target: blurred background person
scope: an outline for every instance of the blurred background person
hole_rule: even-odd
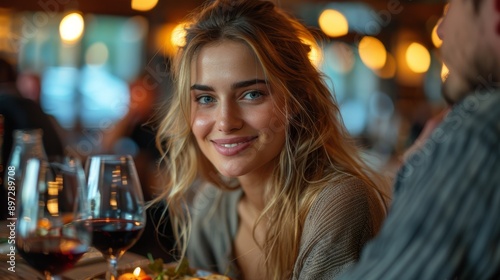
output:
[[[129,84],[130,100],[128,110],[123,117],[104,132],[101,148],[101,153],[124,154],[129,154],[133,156],[137,167],[144,193],[145,200],[150,200],[153,196],[154,188],[159,184],[155,181],[158,179],[158,162],[160,158],[160,154],[155,146],[155,133],[153,130],[153,114],[160,101],[158,88],[147,83],[147,76],[142,75]]]
[[[14,131],[18,129],[30,129],[41,128],[43,131],[43,142],[46,154],[50,157],[63,155],[65,146],[64,139],[61,139],[58,129],[51,117],[44,113],[39,104],[33,100],[23,97],[16,85],[18,81],[17,71],[13,65],[5,59],[0,58],[0,114],[3,115],[4,127],[4,132],[1,150],[1,161],[4,166],[3,170],[5,170],[7,164],[12,150]],[[3,203],[6,199],[5,194],[5,189],[2,185],[1,190]],[[8,207],[2,207],[2,219],[6,218],[5,213]]]
[[[151,83],[151,78],[147,73],[143,73],[129,84],[130,98],[128,110],[124,117],[104,131],[101,148],[101,153],[120,154],[129,154],[133,156],[143,191],[145,201],[149,201],[159,194],[164,183],[161,176],[165,173],[159,163],[161,156],[156,146],[154,129],[155,123],[153,116],[157,108],[165,100],[160,96],[158,84]],[[147,208],[147,221],[145,230],[139,239],[129,251],[145,255],[149,253],[155,258],[161,258],[166,262],[175,261],[174,242],[172,228],[169,219],[160,220],[166,206],[161,202]]]

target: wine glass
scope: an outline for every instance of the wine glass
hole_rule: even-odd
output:
[[[93,231],[93,246],[102,253],[108,264],[108,269],[106,273],[106,279],[117,279],[117,263],[119,259],[140,237],[144,229],[146,221],[143,194],[133,159],[130,155],[95,155],[88,158],[85,167],[88,184],[88,193],[87,200],[91,208]]]
[[[18,192],[17,205],[18,209],[16,231],[16,248],[22,258],[32,267],[44,274],[46,279],[59,279],[57,275],[73,267],[76,262],[88,251],[91,245],[92,232],[90,220],[90,208],[82,198],[86,197],[85,173],[78,158],[64,157],[50,162],[44,159],[34,158],[27,159],[24,165],[22,183]]]

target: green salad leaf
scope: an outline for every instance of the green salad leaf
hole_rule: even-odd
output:
[[[168,276],[170,280],[171,279],[180,279],[185,276],[192,276],[194,272],[190,269],[188,260],[184,257],[175,267],[165,267],[164,264],[163,259],[159,258],[155,259],[154,260],[151,254],[148,254],[148,258],[150,262],[147,267],[153,272],[155,280],[163,280],[164,276]]]

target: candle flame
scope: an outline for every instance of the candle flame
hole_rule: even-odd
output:
[[[140,276],[141,270],[141,268],[140,267],[136,267],[133,272],[133,275],[137,277]]]

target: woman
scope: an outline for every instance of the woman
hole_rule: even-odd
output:
[[[157,143],[169,155],[164,157],[170,171],[167,189],[161,199],[166,199],[183,254],[186,250],[191,266],[219,272],[240,279],[330,279],[357,259],[362,246],[375,235],[385,214],[385,208],[373,176],[359,157],[359,152],[348,135],[339,116],[339,110],[321,75],[308,58],[310,47],[304,41],[315,42],[312,34],[300,23],[266,1],[241,1],[219,0],[206,5],[189,20],[185,44],[175,58],[173,71],[176,89],[170,108],[159,127]],[[186,208],[186,201],[195,184],[202,183],[190,208]]]

